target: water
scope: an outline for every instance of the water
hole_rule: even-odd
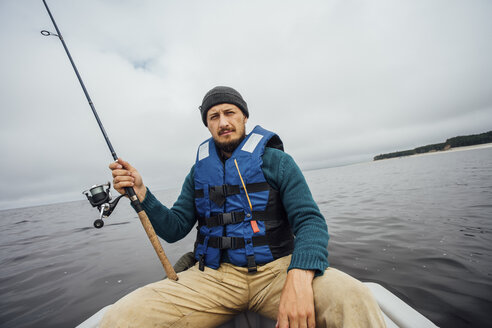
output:
[[[387,160],[307,172],[305,174],[314,196],[327,220],[331,237],[329,247],[331,265],[365,281],[379,282],[441,327],[489,327],[492,317],[492,148],[479,149]],[[102,230],[95,230],[91,225],[98,213],[85,201],[3,211],[0,214],[0,327],[73,327],[102,307],[113,302],[139,286],[161,279],[164,273],[136,215],[127,203],[122,201]],[[176,244],[162,244],[173,264],[183,252],[193,249],[194,232]],[[173,204],[179,190],[156,193],[164,204]]]

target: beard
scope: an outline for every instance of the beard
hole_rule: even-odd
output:
[[[219,142],[215,140],[214,141],[215,144],[217,148],[226,153],[232,153],[241,143],[245,138],[246,135],[244,130],[243,133],[237,140],[233,140],[226,142]]]

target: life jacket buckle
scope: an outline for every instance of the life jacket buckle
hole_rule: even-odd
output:
[[[220,249],[236,249],[237,244],[236,242],[236,238],[234,237],[222,237],[218,240],[219,248]]]
[[[218,216],[218,221],[219,225],[224,225],[231,224],[236,222],[236,216],[235,212],[230,212],[226,213],[220,213]]]

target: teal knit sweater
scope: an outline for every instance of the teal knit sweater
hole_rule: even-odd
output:
[[[296,268],[316,271],[316,276],[322,274],[329,264],[327,258],[328,254],[327,247],[329,237],[326,222],[312,196],[303,174],[290,155],[274,148],[266,148],[264,153],[262,170],[267,181],[274,189],[278,190],[295,237],[295,244],[289,269]],[[180,194],[177,200],[170,209],[161,204],[149,190],[142,204],[157,234],[169,243],[177,241],[185,237],[196,223],[194,199],[194,165],[185,180]]]

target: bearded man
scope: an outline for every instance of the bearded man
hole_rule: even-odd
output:
[[[212,136],[199,145],[195,164],[186,178],[177,201],[170,209],[160,203],[144,184],[138,171],[122,159],[110,164],[115,189],[123,195],[125,187],[133,187],[157,234],[166,241],[172,243],[185,237],[197,222],[197,234],[193,256],[196,262],[192,267],[178,274],[178,281],[167,279],[145,286],[129,294],[114,304],[105,314],[101,327],[214,327],[227,321],[242,311],[254,311],[277,321],[277,327],[385,327],[384,321],[380,310],[370,291],[359,281],[329,266],[327,258],[328,232],[326,222],[312,196],[303,174],[292,158],[284,152],[281,139],[274,133],[258,126],[246,135],[246,125],[249,115],[248,105],[237,91],[229,87],[218,86],[207,92],[200,107],[202,120]]]

